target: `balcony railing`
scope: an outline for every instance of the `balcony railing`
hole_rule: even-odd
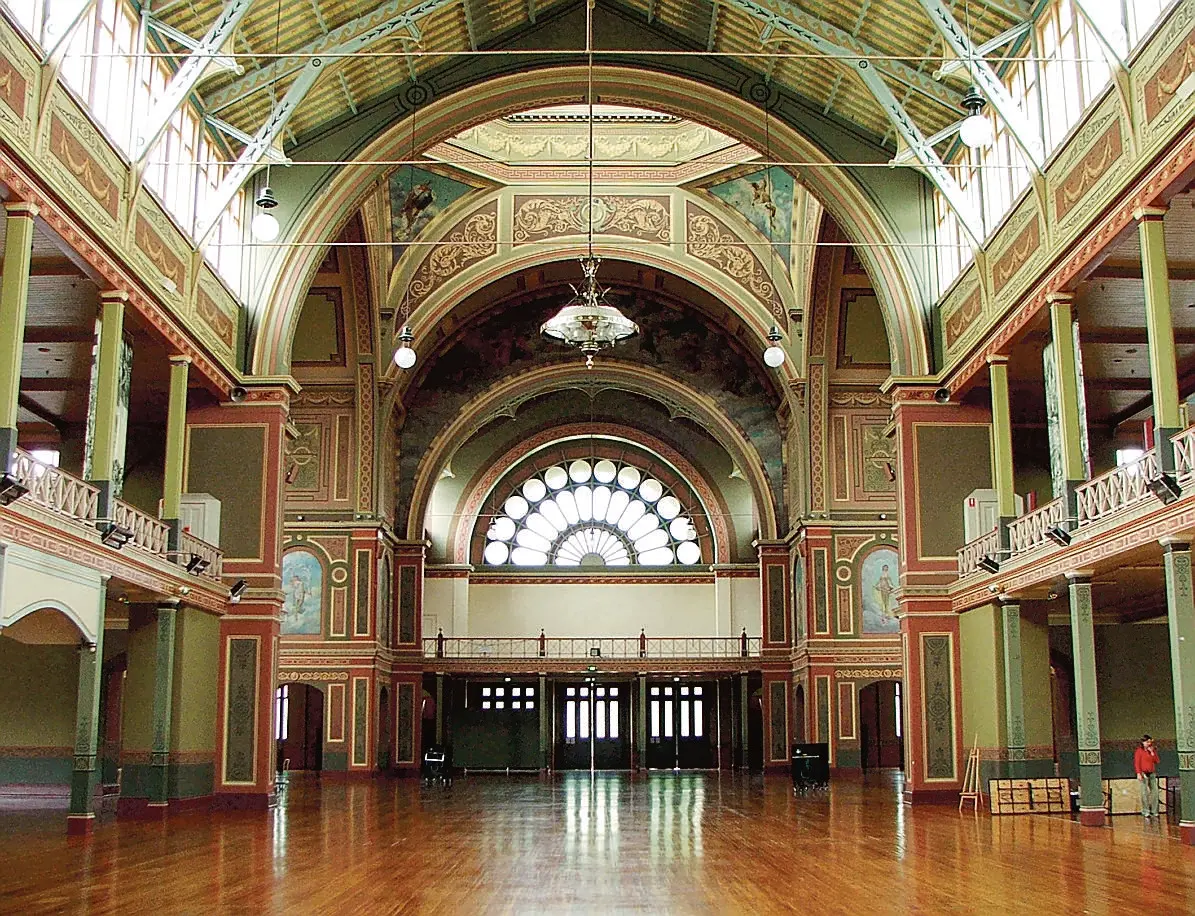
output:
[[[129,543],[133,546],[153,554],[163,555],[167,551],[169,528],[165,523],[120,500],[113,500],[113,522],[133,533]]]
[[[217,581],[221,580],[222,570],[222,553],[219,549],[186,531],[182,531],[179,536],[178,553],[176,558],[180,565],[186,566],[192,556],[200,557],[207,562],[206,567],[198,574]]]
[[[978,570],[980,561],[986,556],[995,555],[999,550],[999,529],[992,529],[991,531],[965,545],[958,553],[958,573],[961,578]]]
[[[1009,526],[1010,547],[1013,554],[1029,550],[1045,542],[1047,531],[1060,525],[1066,520],[1066,500],[1059,498],[1033,511],[1014,520]]]
[[[759,657],[763,643],[760,637],[708,637],[544,638],[536,637],[488,638],[484,637],[468,638],[433,637],[423,639],[424,657],[496,659],[582,659],[586,658],[625,659],[640,658],[657,659]]]
[[[16,448],[11,455],[9,473],[27,489],[26,499],[51,512],[84,522],[92,522],[96,519],[99,493],[96,487],[54,466],[39,461],[24,449]]]
[[[1195,474],[1195,425],[1172,437],[1175,454],[1176,464],[1176,472],[1179,479],[1184,480]]]
[[[1079,486],[1076,490],[1079,526],[1095,522],[1151,495],[1147,485],[1148,481],[1158,476],[1159,469],[1155,450],[1151,450],[1135,463],[1117,467]]]

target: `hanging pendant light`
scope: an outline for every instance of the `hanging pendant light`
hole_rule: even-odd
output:
[[[280,229],[280,223],[271,211],[278,206],[278,202],[269,186],[266,186],[255,202],[257,210],[251,222],[251,233],[256,240],[266,242],[272,242],[278,237]]]
[[[971,86],[963,97],[962,104],[968,114],[959,127],[959,137],[965,145],[972,149],[987,148],[993,141],[994,133],[991,121],[983,112],[986,102],[975,86]]]
[[[400,369],[407,370],[413,368],[417,360],[417,355],[411,344],[415,338],[410,325],[404,325],[398,336],[399,346],[396,350],[393,358],[394,362]]]
[[[763,357],[764,363],[770,368],[778,368],[784,363],[786,356],[784,349],[780,345],[782,338],[781,332],[777,326],[772,326],[766,338],[769,342],[769,346],[764,350]]]
[[[550,340],[557,341],[578,349],[586,356],[586,368],[592,368],[594,355],[620,341],[636,336],[639,332],[638,326],[605,300],[606,289],[599,287],[596,276],[601,260],[593,254],[593,236],[595,205],[593,188],[594,172],[593,63],[592,40],[592,3],[587,8],[588,84],[588,197],[586,209],[588,226],[587,256],[580,260],[584,279],[580,286],[572,286],[574,296],[558,313],[540,326],[541,335]]]

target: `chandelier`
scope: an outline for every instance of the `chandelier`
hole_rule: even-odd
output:
[[[572,285],[574,297],[554,316],[540,327],[543,337],[577,348],[586,356],[586,368],[592,368],[594,356],[600,351],[611,347],[619,341],[636,336],[639,331],[637,324],[627,318],[616,308],[605,301],[606,290],[599,286],[596,275],[601,259],[593,256],[592,252],[580,261],[584,277],[581,286]]]
[[[599,286],[596,274],[602,260],[593,254],[593,239],[595,212],[605,210],[594,197],[593,189],[594,169],[594,148],[592,18],[592,2],[587,5],[588,98],[588,197],[585,209],[587,226],[587,256],[580,260],[583,276],[581,286],[571,285],[574,295],[556,315],[540,326],[541,335],[547,339],[560,342],[580,350],[586,356],[586,368],[592,368],[594,355],[618,342],[636,336],[639,332],[638,326],[605,300],[606,290]]]

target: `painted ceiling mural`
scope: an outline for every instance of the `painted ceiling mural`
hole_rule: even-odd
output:
[[[713,398],[724,413],[737,423],[761,456],[779,513],[783,512],[781,437],[776,418],[777,397],[750,368],[753,355],[718,330],[708,318],[634,291],[611,292],[608,299],[641,327],[640,337],[620,344],[614,353],[601,355],[599,361],[615,360],[661,367],[682,383]],[[440,428],[453,420],[467,403],[507,376],[536,367],[582,357],[540,337],[539,326],[564,304],[567,294],[554,292],[538,300],[494,311],[482,322],[470,326],[445,352],[436,358],[409,401],[402,437],[398,506],[406,506],[419,460]]]
[[[708,188],[711,194],[746,218],[763,236],[773,241],[776,255],[787,272],[791,268],[792,218],[794,191],[794,178],[779,165],[770,168],[729,180]],[[765,261],[764,252],[760,252],[760,259]]]
[[[394,259],[398,260],[405,249],[437,215],[474,188],[468,184],[423,168],[403,166],[392,173],[389,180],[389,190],[391,221],[391,237],[394,242]]]

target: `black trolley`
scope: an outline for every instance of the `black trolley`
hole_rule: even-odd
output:
[[[447,745],[430,745],[423,754],[421,770],[422,784],[426,786],[438,785],[443,786],[452,786],[452,767],[451,752]]]

